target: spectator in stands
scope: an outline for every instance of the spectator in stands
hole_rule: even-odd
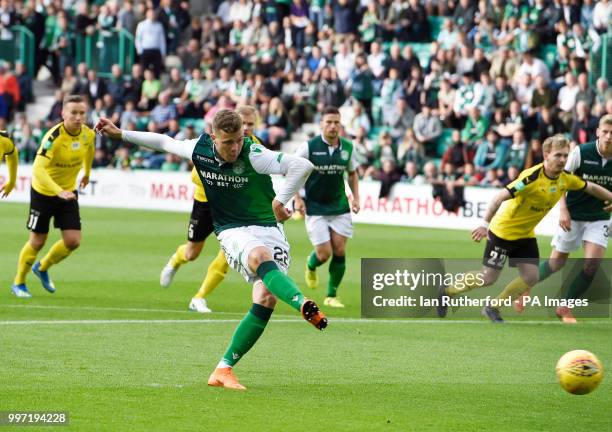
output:
[[[153,70],[147,69],[144,73],[144,80],[142,81],[141,92],[141,98],[138,104],[138,108],[142,111],[150,111],[155,105],[158,99],[161,89],[161,81],[157,79]]]
[[[107,91],[106,82],[101,78],[97,75],[97,71],[94,69],[89,69],[87,72],[87,81],[86,96],[88,96],[89,100],[93,101],[102,97]]]
[[[417,185],[421,185],[426,183],[426,179],[423,175],[419,174],[419,170],[417,166],[414,162],[410,161],[405,164],[400,180],[401,182],[411,184]]]
[[[363,128],[367,135],[371,128],[371,123],[360,102],[353,99],[350,104],[341,107],[341,113],[342,125],[347,135],[351,137],[355,137],[358,131]]]
[[[557,103],[559,110],[559,117],[568,130],[571,123],[577,95],[580,90],[575,77],[569,70],[565,75],[565,85],[559,91],[557,99]]]
[[[599,0],[593,9],[593,28],[600,34],[610,31],[612,19],[612,2],[608,0]]]
[[[111,68],[111,76],[107,82],[107,91],[113,98],[117,103],[123,105],[125,102],[124,98],[125,86],[125,82],[123,78],[123,72],[119,64],[113,64]]]
[[[529,168],[543,162],[544,158],[543,159],[542,142],[539,138],[533,138],[527,155],[525,166],[527,168]],[[516,178],[518,174],[518,169],[516,172],[516,175],[512,175],[513,170],[509,168],[508,171],[508,176],[512,179]],[[514,167],[516,171],[516,166]]]
[[[461,141],[461,135],[459,130],[455,129],[452,133],[452,143],[443,154],[441,164],[443,165],[448,163],[454,166],[459,174],[464,172],[464,166],[469,163],[472,163],[475,151]]]
[[[34,102],[33,85],[32,78],[25,65],[20,62],[16,62],[15,67],[15,76],[18,82],[19,91],[20,95],[20,101],[16,107],[18,112],[25,112],[25,104]]]
[[[612,88],[609,87],[607,79],[604,77],[600,77],[596,82],[596,86],[595,105],[593,109],[594,115],[601,117],[605,109],[605,105],[607,100],[612,100]]]
[[[139,118],[138,114],[135,110],[135,104],[133,100],[128,100],[125,104],[125,108],[121,113],[119,122],[121,129],[130,130],[129,125],[132,124],[136,125],[138,122],[138,118]]]
[[[457,124],[457,120],[455,116],[453,108],[455,104],[456,90],[451,85],[450,81],[447,79],[443,79],[440,84],[440,90],[437,95],[438,103],[437,111],[433,114],[438,116],[443,124],[447,127]]]
[[[356,59],[356,66],[354,74],[349,82],[349,87],[351,92],[351,96],[362,104],[369,117],[371,117],[371,109],[374,89],[372,84],[373,76],[369,69],[365,55],[359,55]],[[346,0],[338,0],[341,1],[348,1]]]
[[[537,138],[543,142],[545,139],[558,133],[562,133],[567,130],[558,116],[554,115],[554,108],[542,107],[541,112],[540,110],[541,115],[537,118],[537,126],[535,134],[533,137]]]
[[[397,161],[399,166],[403,166],[408,162],[414,162],[420,170],[425,161],[425,149],[422,143],[416,137],[413,129],[407,129],[402,139],[397,147],[397,153],[395,158]]]
[[[140,58],[140,63],[143,69],[153,68],[155,77],[159,77],[163,67],[162,60],[166,55],[166,37],[164,29],[161,23],[156,20],[154,9],[150,8],[146,11],[146,19],[138,24],[136,28],[135,41],[136,50]]]
[[[464,128],[461,132],[461,141],[470,146],[477,146],[484,138],[489,125],[489,121],[481,115],[480,110],[476,107],[470,108],[468,118]]]
[[[552,108],[556,102],[555,95],[552,89],[549,87],[541,76],[537,76],[535,79],[535,88],[533,92],[530,105],[528,111],[529,116],[539,115],[543,107]]]
[[[581,73],[578,77],[577,81],[579,90],[576,95],[576,104],[583,100],[588,107],[594,107],[596,98],[596,93],[594,89],[590,86],[588,81],[588,77],[586,73]]]
[[[64,94],[61,90],[56,90],[54,94],[54,102],[50,109],[49,113],[45,120],[47,128],[51,127],[61,121],[62,121],[62,117],[61,112],[62,111]]]
[[[510,102],[515,99],[515,95],[514,91],[507,81],[506,77],[504,75],[500,75],[495,78],[494,90],[493,95],[493,104],[494,108],[501,108],[505,110],[509,109]]]
[[[262,110],[262,119],[267,131],[267,135],[262,137],[267,143],[269,148],[272,150],[279,150],[281,142],[287,137],[289,125],[287,112],[280,98],[275,97],[270,100],[267,110]]]
[[[462,82],[457,91],[454,102],[453,110],[456,117],[460,119],[466,118],[470,109],[478,106],[480,103],[482,95],[482,87],[475,85],[473,77],[471,73],[464,73],[462,76]]]
[[[133,4],[132,0],[125,0],[118,14],[118,19],[117,24],[119,28],[124,30],[131,34],[135,33],[137,23],[135,14],[133,8]]]
[[[150,120],[147,128],[149,132],[166,133],[169,127],[169,121],[177,119],[178,115],[175,104],[170,101],[170,94],[167,89],[159,94],[158,100],[159,102],[151,111],[149,116]]]
[[[74,67],[70,64],[65,66],[62,77],[62,81],[60,86],[60,90],[65,94],[70,94],[76,89],[78,82],[76,77],[74,74]]]
[[[459,40],[457,32],[455,28],[453,20],[449,18],[445,18],[443,22],[442,28],[437,38],[437,42],[440,43],[441,48],[445,50],[451,49],[455,49],[457,47]]]
[[[468,0],[459,0],[458,4],[455,8],[453,16],[454,21],[462,32],[468,33],[474,26],[474,21],[476,9],[472,1]]]
[[[143,77],[143,72],[142,67],[138,64],[133,64],[130,77],[124,82],[124,101],[131,101],[136,103],[141,100],[142,93]]]
[[[508,156],[506,162],[506,169],[512,166],[517,168],[521,172],[524,168],[528,149],[528,145],[523,131],[524,130],[520,129],[513,134],[513,140],[508,152]]]
[[[398,98],[393,109],[386,110],[383,115],[385,127],[386,126],[390,128],[390,135],[396,140],[402,137],[408,128],[412,128],[415,116],[413,109],[409,105],[405,98]]]
[[[508,151],[508,145],[504,142],[500,141],[498,134],[494,130],[490,129],[487,133],[486,140],[482,141],[477,147],[476,153],[474,159],[474,163],[475,171],[481,175],[490,170],[496,170],[500,168],[504,168],[504,166]]]
[[[422,107],[421,112],[416,115],[414,119],[413,126],[414,134],[417,140],[422,143],[425,148],[429,149],[428,154],[434,154],[436,150],[436,139],[442,134],[442,125],[439,118],[433,115],[431,107],[425,103]]]
[[[572,139],[574,143],[580,145],[589,142],[595,141],[596,137],[596,132],[598,125],[598,119],[590,114],[590,105],[588,105],[586,101],[581,100],[576,103],[576,116],[573,121],[571,132]]]

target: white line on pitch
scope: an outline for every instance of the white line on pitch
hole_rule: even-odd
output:
[[[118,324],[218,324],[237,323],[241,321],[240,319],[220,319],[178,320],[174,319],[164,320],[142,320],[118,319],[116,320],[12,320],[0,321],[0,325],[95,325]],[[400,325],[405,324],[449,324],[453,325],[462,324],[491,324],[486,320],[464,320],[408,319],[400,320],[378,319],[336,318],[330,318],[330,324],[396,324]],[[564,325],[559,321],[544,321],[532,320],[530,321],[506,321],[507,324],[514,325]],[[612,324],[612,320],[588,320],[580,322],[583,324],[602,324],[607,325]],[[303,323],[302,319],[277,319],[273,318],[271,322],[282,323]]]

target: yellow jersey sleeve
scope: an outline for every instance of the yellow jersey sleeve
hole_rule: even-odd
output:
[[[78,134],[72,135],[67,132],[61,122],[49,130],[43,138],[35,159],[33,169],[32,188],[43,195],[54,196],[65,189],[71,191],[76,189],[76,180],[81,168],[85,168],[85,174],[88,175],[92,164],[95,145],[95,133],[88,126],[83,126]]]
[[[201,202],[207,202],[207,199],[203,185],[195,167],[191,171],[191,179],[193,184],[194,182],[195,188],[194,199]]]
[[[9,173],[9,178],[3,186],[3,195],[8,195],[14,187],[16,182],[18,159],[18,151],[10,137],[5,131],[0,131],[0,164],[5,158]]]
[[[585,189],[587,185],[587,181],[580,177],[575,175],[568,172],[564,172],[563,175],[565,177],[568,187],[567,185],[568,190],[576,191]]]

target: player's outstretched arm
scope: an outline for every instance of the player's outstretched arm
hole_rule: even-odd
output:
[[[171,153],[186,159],[191,159],[194,149],[198,139],[188,140],[182,141],[174,139],[162,134],[147,132],[125,131],[120,129],[113,124],[111,120],[105,118],[101,118],[95,127],[95,131],[116,140],[121,140],[149,148],[153,150]]]
[[[260,144],[252,144],[249,157],[252,165],[257,172],[263,174],[282,174],[286,176],[286,180],[283,186],[279,191],[275,199],[285,204],[296,194],[305,183],[308,177],[314,168],[314,165],[308,160],[298,156],[280,152],[270,151]]]
[[[595,183],[591,182],[587,182],[586,189],[585,187],[585,192],[605,202],[604,210],[608,212],[612,212],[612,193],[603,187]]]
[[[491,200],[487,209],[484,217],[479,226],[473,230],[471,236],[474,241],[479,242],[487,236],[488,227],[490,222],[497,211],[503,202],[513,197],[512,196],[509,190],[504,188]]]
[[[18,151],[15,145],[11,153],[5,155],[6,157],[6,161],[9,173],[9,177],[7,182],[0,188],[1,196],[3,198],[8,196],[15,186],[16,182],[17,169],[18,163]]]

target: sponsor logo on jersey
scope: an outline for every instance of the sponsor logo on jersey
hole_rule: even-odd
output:
[[[243,174],[245,170],[245,165],[243,161],[239,160],[238,160],[234,163],[232,168],[234,173],[238,175]]]
[[[328,153],[326,152],[312,152],[312,155],[328,155]]]
[[[77,142],[73,142],[71,146],[73,150],[76,150],[80,148],[80,142],[76,141]]]
[[[213,159],[196,154],[195,157],[198,161],[201,161],[209,163],[215,163],[215,161]]]

